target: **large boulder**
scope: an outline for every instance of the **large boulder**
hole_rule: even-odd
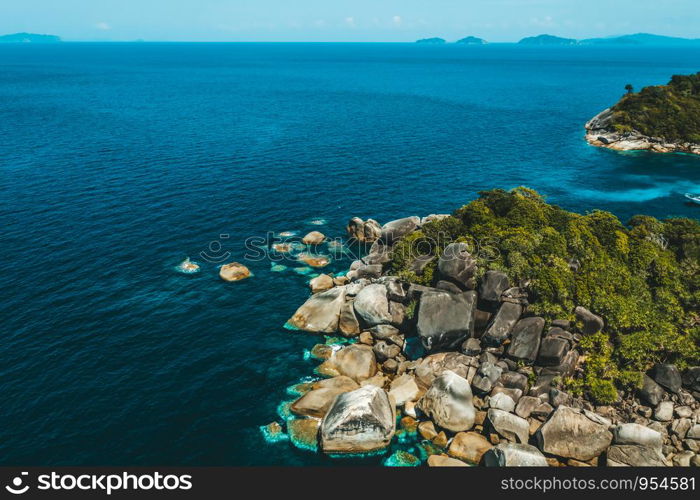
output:
[[[475,287],[475,281],[474,276],[476,271],[477,265],[476,259],[470,254],[468,245],[465,243],[450,243],[444,250],[438,261],[438,268],[441,278],[455,283],[465,290],[473,290]]]
[[[422,359],[420,363],[415,369],[414,373],[418,383],[426,389],[430,387],[435,379],[446,371],[449,370],[468,380],[469,381],[476,371],[477,367],[477,362],[475,358],[456,352],[443,352],[430,355]]]
[[[417,331],[425,350],[450,349],[458,347],[465,339],[473,335],[477,297],[474,291],[456,294],[436,290],[424,292],[421,296],[418,311]]]
[[[503,302],[498,311],[493,318],[482,338],[482,345],[499,346],[507,339],[516,323],[517,323],[522,313],[523,309],[522,305],[509,302]]]
[[[492,306],[496,306],[499,304],[502,293],[510,287],[510,282],[508,277],[504,272],[493,270],[487,271],[482,279],[479,289],[479,298]]]
[[[335,333],[338,329],[341,308],[345,302],[345,287],[336,287],[329,290],[315,294],[308,299],[295,313],[287,323],[294,327],[303,330],[316,333]]]
[[[594,314],[591,311],[581,306],[576,307],[574,312],[577,319],[583,323],[582,333],[587,334],[593,334],[602,330],[604,326],[604,322],[602,318]]]
[[[638,445],[655,447],[661,449],[664,440],[662,435],[657,431],[636,423],[625,423],[617,426],[613,431],[614,444],[627,445]]]
[[[682,379],[679,371],[675,365],[671,364],[659,364],[654,367],[653,373],[653,377],[656,383],[657,383],[671,392],[678,393],[682,386]]]
[[[443,455],[438,455],[434,454],[429,456],[427,460],[427,465],[430,467],[469,467],[469,465],[464,462],[460,460],[456,459]]]
[[[429,389],[418,403],[418,408],[432,419],[437,425],[453,432],[467,431],[473,427],[475,418],[475,411],[472,401],[472,392],[469,384],[466,379],[449,370],[447,370],[435,379]]]
[[[449,455],[466,461],[475,464],[480,463],[482,456],[494,446],[482,435],[475,432],[458,432],[451,442],[448,451]]]
[[[320,374],[332,376],[344,375],[358,382],[366,380],[374,376],[377,372],[377,366],[375,357],[372,347],[362,344],[352,344],[334,352],[330,358],[322,363],[317,369]]]
[[[682,379],[682,383],[684,387],[691,391],[700,393],[700,366],[695,366],[687,369],[684,373]]]
[[[219,277],[225,281],[233,282],[242,280],[251,276],[249,269],[244,265],[237,262],[233,262],[228,264],[222,265],[219,271]]]
[[[319,245],[324,242],[326,237],[323,233],[316,231],[311,231],[302,238],[302,243],[309,245]]]
[[[528,363],[533,363],[537,356],[539,349],[541,336],[545,325],[545,320],[540,317],[529,317],[521,319],[517,322],[513,329],[511,342],[508,346],[507,351],[507,355],[511,358],[524,361]]]
[[[346,337],[355,337],[360,334],[361,330],[359,323],[354,310],[354,305],[352,300],[347,300],[341,307],[340,311],[338,329],[341,334]]]
[[[297,415],[321,418],[325,415],[333,402],[338,395],[346,391],[340,388],[320,388],[311,390],[302,396],[291,405],[290,410]]]
[[[663,399],[665,394],[665,390],[650,377],[646,373],[643,377],[642,386],[638,391],[638,395],[643,402],[651,406],[657,406]]]
[[[537,433],[538,445],[543,452],[561,457],[570,458],[582,461],[588,461],[600,455],[610,446],[613,436],[609,429],[610,423],[604,419],[590,412],[577,410],[564,406],[559,406]]]
[[[498,467],[533,467],[535,466],[544,467],[548,466],[546,459],[542,453],[535,447],[531,445],[522,443],[501,443],[496,446],[485,453],[483,458],[485,466]]]
[[[657,467],[662,467],[667,465],[663,456],[658,447],[652,446],[630,445],[620,445],[616,444],[609,447],[606,454],[606,466]]]
[[[383,284],[373,283],[362,288],[355,298],[354,303],[354,308],[356,315],[361,318],[369,327],[380,324],[389,324],[392,320],[386,288]]]
[[[368,219],[365,221],[358,217],[353,217],[348,223],[346,229],[349,238],[353,238],[362,243],[371,243],[377,240],[381,234],[381,228],[378,222],[372,219]]]
[[[387,223],[382,227],[380,239],[386,244],[391,245],[399,239],[412,232],[418,228],[420,224],[420,218],[416,216],[412,216],[392,221]]]
[[[501,376],[503,371],[502,368],[488,361],[480,364],[472,381],[472,385],[477,392],[485,394],[490,392]]]
[[[529,423],[524,419],[506,411],[492,408],[488,410],[485,424],[490,430],[494,431],[503,438],[509,441],[517,443],[527,443],[529,438]]]
[[[541,340],[540,347],[537,358],[536,363],[539,366],[551,367],[556,366],[560,366],[570,349],[570,342],[564,338],[548,335]]]
[[[386,447],[390,442],[395,432],[396,418],[396,411],[387,394],[384,390],[373,385],[367,385],[353,391],[341,394],[337,397],[322,421],[320,433],[322,450],[327,453],[362,453],[378,450]]]
[[[401,407],[405,405],[406,402],[418,400],[422,392],[418,386],[413,376],[406,373],[404,373],[392,381],[390,387],[389,394],[394,400],[397,406]]]
[[[324,291],[333,288],[334,284],[332,277],[326,274],[322,274],[310,280],[309,285],[311,289],[312,293],[316,293]]]

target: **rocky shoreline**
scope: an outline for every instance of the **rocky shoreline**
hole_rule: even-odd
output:
[[[440,257],[416,258],[412,268],[418,270],[437,258],[437,280],[434,287],[421,285],[390,275],[389,263],[392,246],[428,222],[448,216],[434,215],[425,218],[409,217],[380,225],[374,220],[351,219],[347,227],[348,237],[371,245],[368,255],[354,262],[345,276],[320,276],[311,282],[312,294],[288,321],[288,328],[345,338],[344,343],[318,343],[310,354],[321,362],[314,372],[324,378],[296,386],[299,398],[292,402],[284,423],[274,422],[262,428],[271,441],[290,440],[299,447],[337,456],[387,453],[392,443],[414,435],[419,452],[396,451],[385,460],[386,465],[468,466],[700,466],[700,367],[690,367],[682,373],[672,364],[658,364],[645,375],[640,389],[613,405],[596,405],[583,397],[570,396],[559,384],[564,377],[577,377],[586,358],[579,342],[607,328],[602,317],[580,306],[575,308],[570,319],[547,320],[527,312],[531,301],[527,283],[512,283],[504,272],[493,270],[479,271],[466,243],[454,242],[446,246]]]
[[[587,142],[595,146],[621,151],[646,150],[659,153],[684,153],[700,155],[700,144],[692,143],[678,143],[668,142],[659,137],[649,137],[635,131],[620,132],[615,130],[611,122],[613,111],[609,108],[597,115],[585,124]]]

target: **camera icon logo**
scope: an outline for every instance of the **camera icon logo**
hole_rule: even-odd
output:
[[[23,477],[28,475],[28,472],[21,472],[21,476],[17,476],[12,479],[11,485],[6,485],[5,487],[7,491],[11,493],[16,495],[20,495],[26,493],[29,489],[29,485],[22,486],[23,482]]]

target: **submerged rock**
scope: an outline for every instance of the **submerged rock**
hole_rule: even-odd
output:
[[[385,448],[390,442],[395,432],[396,417],[394,408],[384,390],[372,385],[367,385],[356,390],[339,395],[323,420],[321,426],[321,445],[324,453],[365,453]]]
[[[454,432],[469,430],[473,427],[475,418],[475,411],[472,401],[472,392],[469,384],[466,379],[449,370],[447,370],[435,379],[427,392],[418,403],[418,408],[431,418],[439,426]]]
[[[219,273],[220,278],[226,281],[232,282],[241,280],[249,277],[251,274],[248,268],[242,264],[235,262],[221,266]]]
[[[327,266],[330,262],[330,258],[326,256],[310,254],[306,253],[302,253],[296,258],[300,261],[314,268],[321,268]]]
[[[329,290],[315,294],[308,299],[295,313],[288,322],[292,326],[301,330],[319,333],[335,333],[338,329],[341,308],[345,302],[345,287],[336,287]]]
[[[292,419],[287,422],[287,427],[290,440],[296,447],[313,451],[316,451],[318,446],[318,433],[320,426],[320,420],[313,418],[308,418],[306,419]]]
[[[325,235],[318,231],[311,231],[302,238],[302,243],[309,245],[318,245],[322,244],[325,240]]]

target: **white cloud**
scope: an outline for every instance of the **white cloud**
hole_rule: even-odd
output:
[[[401,16],[395,15],[392,19],[393,24],[398,26],[401,25],[402,21],[402,20]]]
[[[356,26],[354,17],[346,17],[345,20],[345,24],[350,27],[354,27],[353,28]]]
[[[107,31],[112,29],[110,25],[106,22],[102,21],[103,22],[99,22],[94,26],[98,29],[103,31]]]

